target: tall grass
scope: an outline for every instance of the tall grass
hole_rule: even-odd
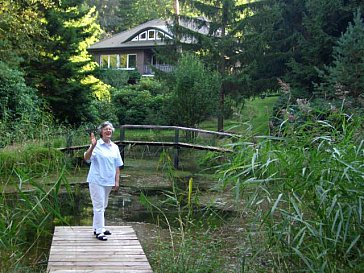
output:
[[[40,272],[45,271],[46,263],[46,255],[48,251],[51,234],[54,221],[67,222],[62,218],[61,207],[58,200],[58,195],[62,188],[66,188],[70,197],[72,196],[68,184],[65,180],[62,171],[58,180],[52,185],[47,187],[36,182],[24,173],[15,169],[14,171],[18,177],[17,190],[11,194],[2,191],[0,195],[0,258],[1,272]]]
[[[235,145],[236,153],[228,163],[223,166],[220,173],[223,185],[234,190],[237,198],[245,198],[255,221],[251,226],[251,232],[257,232],[256,225],[265,241],[251,245],[255,252],[266,257],[275,272],[362,272],[364,262],[364,233],[363,212],[364,190],[364,157],[363,118],[350,116],[341,113],[337,113],[325,120],[316,120],[299,127],[287,126],[282,138],[267,137],[256,142],[242,141]]]
[[[63,153],[53,148],[49,148],[33,145],[26,145],[24,146],[13,146],[5,148],[0,150],[0,174],[2,178],[0,184],[4,184],[6,181],[2,180],[6,177],[10,178],[10,176],[14,177],[18,177],[17,169],[29,175],[38,176],[38,177],[44,175],[48,173],[59,173],[63,167],[66,163],[66,159]]]
[[[162,153],[161,158],[161,169],[168,178],[172,186],[172,190],[163,192],[164,198],[157,202],[153,202],[145,195],[141,194],[141,201],[151,212],[155,216],[157,224],[168,228],[168,240],[163,235],[159,235],[154,247],[149,256],[154,273],[182,273],[223,272],[223,257],[219,255],[219,251],[224,248],[222,242],[214,236],[212,227],[208,224],[211,211],[201,212],[197,217],[198,205],[198,196],[194,188],[194,182],[191,177],[185,187],[181,187],[182,183],[176,177],[173,165],[172,160],[167,153]]]

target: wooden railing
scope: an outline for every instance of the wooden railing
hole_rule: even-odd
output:
[[[170,147],[174,147],[174,155],[173,159],[175,168],[178,168],[179,162],[179,152],[180,148],[188,148],[200,150],[206,150],[220,152],[232,152],[232,149],[210,145],[195,143],[190,143],[194,140],[198,139],[201,135],[206,136],[211,135],[218,139],[225,138],[230,138],[235,139],[241,137],[238,135],[224,132],[220,132],[191,128],[175,126],[142,125],[122,125],[120,128],[120,139],[113,142],[120,147],[120,152],[123,160],[125,161],[125,147],[129,145],[133,146],[138,145],[155,146]],[[154,133],[162,130],[169,130],[174,132],[169,136],[171,140],[167,141],[154,141],[147,137],[147,140],[135,140],[137,139],[130,140],[126,139],[126,129],[133,130],[152,130]],[[72,143],[68,143],[67,147],[57,148],[61,151],[65,151],[86,150],[89,146],[89,144],[86,145],[72,146]],[[184,139],[187,141],[181,141],[183,131],[188,137]]]
[[[189,135],[190,139],[195,139],[196,135],[202,134],[206,135],[210,135],[221,138],[222,137],[234,138],[238,138],[239,135],[229,133],[212,131],[186,127],[174,126],[143,125],[121,125],[120,128],[120,139],[119,144],[122,148],[121,149],[121,155],[124,161],[125,157],[124,153],[126,145],[139,145],[175,147],[174,158],[174,167],[178,169],[179,161],[179,150],[181,147],[185,148],[189,148],[201,150],[205,150],[221,152],[232,152],[232,150],[227,148],[208,145],[204,145],[193,143],[184,142],[180,141],[181,137],[181,132],[185,132],[190,133]],[[127,129],[132,129],[151,130],[155,131],[160,130],[174,130],[174,137],[169,141],[161,141],[139,140],[125,140],[125,133]]]

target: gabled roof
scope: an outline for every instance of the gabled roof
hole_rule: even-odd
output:
[[[134,41],[130,40],[140,33],[146,30],[152,29],[156,29],[161,31],[168,35],[173,36],[168,29],[167,25],[167,21],[159,19],[155,19],[142,24],[137,26],[133,28],[119,33],[109,38],[105,39],[90,46],[88,50],[92,51],[96,51],[100,49],[107,49],[126,48],[145,47],[149,47],[154,46],[158,44],[166,44],[161,40],[156,40]]]

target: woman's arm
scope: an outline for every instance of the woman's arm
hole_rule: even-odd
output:
[[[120,169],[118,166],[116,169],[115,180],[115,182],[114,191],[118,191],[119,189],[119,185],[120,173]]]
[[[92,133],[91,132],[90,137],[91,144],[89,148],[84,154],[84,160],[86,161],[90,160],[92,153],[97,143],[97,141],[94,135],[94,133]]]

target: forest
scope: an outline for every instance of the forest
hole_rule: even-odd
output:
[[[168,197],[178,208],[180,227],[176,230],[181,249],[160,248],[150,259],[156,272],[362,272],[363,265],[364,130],[364,1],[358,0],[76,0],[0,0],[0,184],[2,188],[15,179],[14,185],[26,183],[36,175],[60,174],[75,167],[53,148],[61,145],[53,142],[57,135],[66,132],[71,136],[95,127],[102,121],[109,120],[117,127],[124,124],[184,126],[198,128],[207,123],[215,130],[237,133],[242,137],[231,145],[235,153],[224,156],[208,152],[198,159],[199,167],[213,174],[221,191],[229,191],[235,201],[245,203],[237,211],[248,223],[244,228],[247,232],[236,247],[234,256],[238,261],[233,269],[222,270],[226,264],[209,251],[208,240],[197,240],[187,231],[195,229],[191,201],[182,202],[179,198],[187,198],[182,188]],[[161,47],[154,52],[162,60],[175,66],[171,73],[156,71],[154,77],[144,77],[135,71],[109,70],[101,69],[87,50],[92,44],[153,19],[171,19],[176,23],[169,28],[174,38],[169,42],[168,49]],[[22,200],[28,202],[19,213],[12,215],[12,207],[4,190],[1,196],[0,243],[1,267],[10,272],[40,272],[23,260],[32,244],[29,238],[39,237],[46,227],[34,223],[47,223],[50,214],[44,215],[44,207],[58,221],[64,222],[55,199],[62,176],[57,181],[55,194],[47,192],[36,183],[29,182],[39,190],[40,197],[33,200],[20,194]],[[246,120],[244,109],[250,102],[277,97],[263,123],[232,127],[230,121]],[[204,35],[178,25],[179,20],[206,27],[208,31]],[[195,246],[207,255],[205,261],[193,256]],[[21,231],[22,226],[28,226],[36,235]],[[180,37],[187,37],[194,42],[185,44]],[[38,212],[39,200],[47,202]],[[264,126],[263,130],[255,131],[253,126]],[[224,247],[214,245],[220,252]],[[11,263],[14,255],[18,263]]]

